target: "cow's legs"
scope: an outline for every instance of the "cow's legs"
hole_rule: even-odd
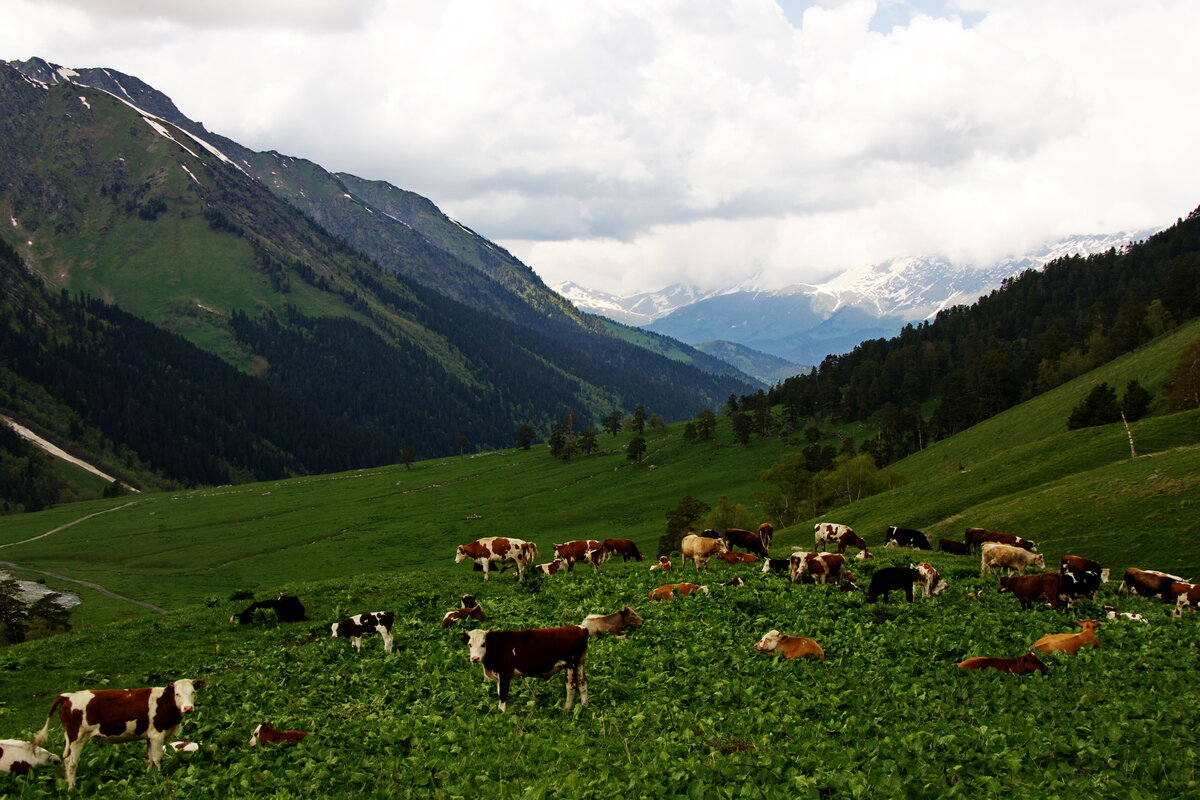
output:
[[[76,770],[83,746],[86,740],[87,739],[68,740],[62,758],[65,775],[69,789],[73,788],[75,783]]]
[[[580,659],[576,669],[575,677],[580,693],[580,701],[582,706],[588,706],[588,693],[587,678],[585,670],[585,666],[586,652]]]
[[[575,686],[577,678],[577,668],[568,667],[564,669],[566,688],[566,700],[564,710],[569,711],[573,708]]]
[[[482,562],[483,579],[488,582],[489,564],[489,560],[484,559]]]
[[[153,735],[148,737],[147,768],[161,769],[160,765],[163,753],[165,739]]]
[[[393,636],[391,631],[386,630],[382,630],[380,634],[383,640],[385,652],[391,653],[393,649]]]
[[[499,709],[502,713],[506,711],[507,702],[509,695],[509,690],[512,677],[512,673],[502,673],[498,675],[498,681]]]
[[[361,637],[351,637],[351,643],[356,651],[360,653],[361,651],[362,640]]]
[[[515,562],[517,567],[518,575],[518,582],[523,581],[523,578],[525,566],[523,561],[519,560]]]

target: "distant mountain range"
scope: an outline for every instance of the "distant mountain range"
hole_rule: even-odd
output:
[[[1070,237],[1024,255],[1007,258],[985,268],[962,267],[940,258],[903,257],[845,272],[819,285],[797,284],[774,290],[747,290],[744,285],[710,292],[682,284],[623,297],[588,289],[570,281],[555,288],[578,308],[676,338],[713,354],[710,342],[732,342],[779,358],[792,365],[817,365],[828,355],[848,352],[863,340],[893,337],[905,324],[931,318],[944,308],[969,303],[997,288],[1006,279],[1064,256],[1098,253],[1146,239],[1158,228],[1102,235]],[[762,369],[750,373],[763,380]]]

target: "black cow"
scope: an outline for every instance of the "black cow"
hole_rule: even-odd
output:
[[[913,599],[913,591],[914,583],[920,580],[920,574],[916,568],[895,566],[879,569],[873,575],[866,596],[866,601],[873,604],[881,594],[886,601],[891,590],[900,590],[904,591],[907,601],[911,603]]]
[[[741,529],[727,528],[723,537],[731,551],[733,547],[740,547],[762,558],[768,558],[768,550],[759,533]]]
[[[281,593],[277,599],[254,602],[243,611],[231,616],[230,623],[248,624],[252,622],[255,611],[259,609],[273,609],[280,622],[294,622],[307,620],[305,609],[298,597],[288,595]]]
[[[926,536],[922,531],[894,526],[888,526],[885,536],[885,547],[907,547],[922,550],[931,550],[932,548]]]
[[[791,564],[790,558],[780,559],[769,559],[764,559],[762,570],[763,573],[775,572],[780,573],[789,571]]]
[[[939,551],[953,554],[964,555],[969,555],[969,551],[966,543],[943,538],[939,540]]]

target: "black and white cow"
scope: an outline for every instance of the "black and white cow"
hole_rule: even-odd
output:
[[[931,550],[932,548],[926,536],[922,531],[889,525],[885,534],[885,547],[905,547],[922,550]]]
[[[361,652],[362,639],[365,636],[377,633],[382,637],[385,652],[392,653],[393,645],[393,637],[392,632],[394,620],[394,612],[372,612],[355,615],[331,624],[331,638],[348,638],[356,651]]]

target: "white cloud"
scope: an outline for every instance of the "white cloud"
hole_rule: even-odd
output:
[[[1175,0],[933,0],[740,2],[535,0],[424,2],[139,2],[135,0],[7,0],[0,58],[40,56],[71,67],[106,66],[136,75],[170,95],[185,113],[255,149],[275,149],[426,194],[453,216],[525,257],[550,282],[568,278],[603,289],[632,290],[683,280],[713,287],[757,274],[765,286],[816,280],[834,270],[902,255],[940,254],[981,263],[1061,235],[1163,225],[1196,206],[1200,159],[1190,139],[1200,126],[1191,83],[1200,59],[1191,39],[1200,26],[1200,4]]]

